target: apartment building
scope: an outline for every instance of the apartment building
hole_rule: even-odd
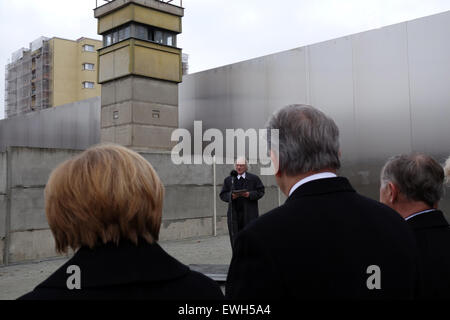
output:
[[[97,50],[103,46],[101,41],[82,37],[77,40],[69,40],[55,37],[51,38],[41,37],[30,43],[29,48],[21,48],[12,54],[11,61],[6,67],[5,86],[5,116],[8,118],[35,111],[83,100],[101,95],[101,87],[97,82]]]

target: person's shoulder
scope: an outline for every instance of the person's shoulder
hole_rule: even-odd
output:
[[[67,290],[63,290],[54,288],[43,288],[38,286],[33,290],[17,298],[17,300],[27,301],[34,300],[61,300],[74,298],[74,295],[70,296],[67,294],[68,292]]]
[[[262,183],[262,182],[259,176],[255,174],[248,172],[246,172],[246,179],[249,180],[255,181],[257,184],[258,182]]]
[[[284,225],[285,221],[285,215],[289,213],[289,209],[286,206],[286,204],[284,204],[275,208],[260,216],[256,219],[252,220],[240,233],[243,233],[249,236],[252,234],[260,235],[263,234],[273,234],[276,229],[278,229],[277,226]]]
[[[217,300],[224,299],[224,296],[221,290],[219,285],[212,279],[201,273],[193,270],[190,270],[184,278],[183,281],[183,285],[184,289],[192,291],[193,299]]]
[[[249,179],[260,179],[258,175],[252,173],[247,171],[246,174],[246,178]]]
[[[361,206],[367,208],[367,210],[371,211],[372,210],[378,212],[383,212],[387,215],[394,219],[399,221],[403,221],[403,219],[395,210],[380,202],[373,199],[360,194],[356,192],[354,195],[355,199],[356,199],[355,203],[359,206]]]
[[[39,294],[36,290],[36,289],[23,295],[17,298],[17,300],[37,300],[39,298]]]

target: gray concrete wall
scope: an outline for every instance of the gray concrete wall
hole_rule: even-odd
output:
[[[378,200],[380,170],[390,156],[414,151],[427,153],[442,164],[450,153],[450,107],[450,91],[447,84],[450,71],[450,44],[448,33],[450,26],[450,11],[439,14],[273,54],[184,76],[179,93],[179,126],[194,132],[194,121],[202,121],[203,130],[214,128],[223,130],[236,128],[253,129],[265,128],[265,123],[274,110],[289,104],[310,104],[320,109],[335,120],[340,130],[340,147],[342,155],[342,169],[338,174],[348,177],[356,191]],[[440,205],[450,220],[450,191]]]
[[[6,152],[0,153],[0,264],[16,263],[56,257],[54,241],[46,219],[44,200],[44,189],[51,171],[64,161],[80,153],[80,150],[18,147],[9,147]],[[160,236],[160,240],[177,240],[213,234],[214,191],[213,166],[205,164],[195,165],[173,165],[170,152],[142,152],[143,157],[152,164],[165,186],[166,190]],[[228,234],[226,217],[227,203],[221,201],[219,195],[223,181],[232,169],[232,165],[216,165],[216,206],[217,210],[216,227],[217,235]],[[278,205],[279,195],[273,177],[262,176],[261,178],[266,186],[266,194],[260,202],[260,215]],[[259,175],[259,167],[253,165],[250,171]]]
[[[92,98],[68,104],[29,113],[6,119],[0,120],[0,152],[4,152],[8,146],[38,147],[43,148],[56,148],[77,149],[82,150],[100,141],[100,97]]]
[[[6,202],[7,196],[7,156],[6,152],[0,152],[0,265],[4,264],[4,247],[6,232],[6,228],[5,228],[7,221],[6,222],[7,200]]]
[[[47,258],[56,256],[53,238],[46,219],[44,205],[44,189],[49,176],[52,170],[61,163],[79,153],[81,151],[62,149],[44,149],[21,147],[9,147],[4,154],[6,159],[5,171],[8,176],[6,180],[5,205],[0,210],[0,217],[4,215],[5,218],[0,230],[4,229],[5,238],[4,242],[3,263],[15,263],[23,261]]]
[[[127,77],[115,80],[102,84],[101,107],[101,141],[118,143],[127,147],[166,150],[171,150],[175,143],[171,141],[172,131],[178,127],[178,85],[171,82],[135,76],[127,76]]]
[[[163,214],[163,222],[160,236],[162,240],[187,238],[197,236],[210,235],[213,231],[214,191],[213,166],[205,164],[188,164],[174,165],[171,160],[170,152],[162,153],[149,153],[141,152],[145,159],[149,161],[157,172],[165,186],[166,191]],[[226,218],[228,204],[222,201],[219,196],[224,180],[233,168],[233,165],[220,164],[216,166],[216,195],[217,234],[228,234]],[[266,194],[259,202],[260,215],[279,205],[278,188],[273,177],[261,176],[261,179],[266,187]],[[261,169],[256,165],[251,167],[251,172],[259,175]],[[281,202],[285,199],[282,195]]]

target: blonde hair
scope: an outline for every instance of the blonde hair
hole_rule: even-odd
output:
[[[92,147],[72,159],[66,161],[57,167],[51,174],[45,190],[45,208],[48,221],[56,242],[56,250],[61,253],[66,252],[69,247],[75,250],[84,245],[92,248],[101,243],[113,242],[117,243],[122,239],[127,239],[137,244],[139,236],[149,243],[158,240],[161,222],[164,191],[164,187],[150,163],[137,153],[121,146],[110,144],[105,144]]]

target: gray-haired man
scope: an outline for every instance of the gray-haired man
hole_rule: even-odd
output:
[[[258,205],[258,200],[264,196],[265,188],[259,177],[248,172],[248,161],[243,157],[239,157],[235,163],[235,177],[231,176],[225,178],[222,189],[220,193],[220,197],[223,201],[228,202],[227,220],[228,224],[231,245],[234,249],[234,242],[237,235],[242,229],[252,221],[258,218],[259,214]],[[244,192],[235,192],[240,190],[247,190]]]
[[[278,161],[275,153],[274,160],[277,182],[282,192],[288,196],[285,204],[260,217],[238,235],[227,280],[226,295],[233,299],[305,299],[336,298],[340,299],[403,298],[412,298],[416,278],[414,237],[408,226],[395,211],[377,201],[366,198],[356,193],[346,178],[337,176],[337,171],[340,167],[339,150],[339,131],[334,121],[318,110],[305,105],[293,105],[281,109],[270,118],[268,128],[279,130],[279,146],[270,146],[273,154],[278,149]]]
[[[417,153],[407,155],[401,155],[393,157],[387,161],[381,172],[380,201],[394,209],[404,218],[414,231],[419,249],[419,278],[418,297],[430,299],[435,298],[450,298],[450,227],[442,212],[437,208],[444,191],[444,171],[441,165],[428,155]]]

